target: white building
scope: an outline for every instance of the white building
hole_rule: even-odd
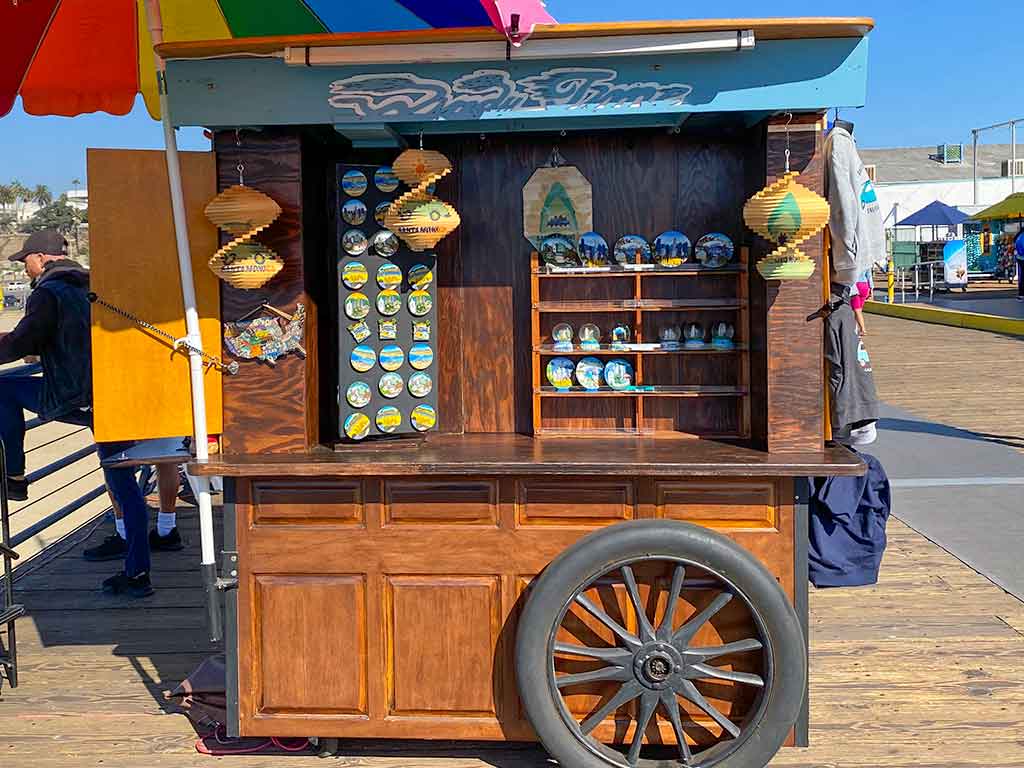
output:
[[[88,208],[88,191],[85,189],[74,189],[65,192],[68,205],[80,211],[86,211]]]

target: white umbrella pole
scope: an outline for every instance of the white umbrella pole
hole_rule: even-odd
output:
[[[163,61],[154,51],[162,122],[164,131],[167,165],[186,326],[186,341],[189,345],[189,363],[192,407],[194,447],[197,461],[208,460],[208,443],[203,361],[197,351],[203,349],[198,314],[179,160],[174,129],[170,120]],[[210,637],[213,642],[221,640],[220,599],[218,590],[212,506],[209,477],[201,476],[196,478],[201,540],[201,566],[207,597]],[[146,0],[145,7],[152,41],[155,46],[162,41],[162,19],[160,13],[159,0]]]

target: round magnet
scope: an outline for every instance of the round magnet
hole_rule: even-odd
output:
[[[377,270],[376,280],[380,288],[385,289],[396,289],[401,285],[402,279],[402,271],[400,267],[395,264],[389,262],[381,265]]]
[[[358,256],[362,254],[367,250],[368,242],[364,233],[358,229],[348,229],[342,236],[342,247],[345,252],[352,256]]]
[[[401,310],[402,302],[400,294],[394,290],[388,289],[380,292],[377,297],[376,302],[377,308],[379,313],[386,316],[391,316],[395,315]]]
[[[384,406],[378,410],[375,419],[377,427],[380,432],[389,434],[395,432],[401,425],[402,419],[401,412],[394,406]]]
[[[643,237],[633,234],[622,236],[615,244],[613,254],[615,261],[620,264],[644,264],[653,262],[650,246]]]
[[[361,224],[365,221],[367,214],[367,209],[365,204],[361,201],[357,199],[349,199],[343,205],[341,209],[341,214],[344,221],[350,225],[357,226]]]
[[[681,266],[689,259],[691,251],[691,244],[689,238],[681,232],[672,230],[664,232],[656,237],[653,245],[654,257],[658,265],[664,268],[675,268]]]
[[[417,370],[423,370],[427,368],[432,364],[433,358],[433,352],[430,346],[424,343],[418,343],[411,346],[409,354],[409,360],[411,367]]]
[[[413,290],[408,297],[408,305],[410,313],[415,316],[422,316],[428,314],[432,307],[432,299],[430,293],[425,290]]]
[[[378,168],[374,175],[374,182],[376,187],[381,191],[387,193],[395,191],[399,185],[399,180],[392,168],[389,166]]]
[[[405,355],[401,347],[394,344],[390,344],[381,348],[379,355],[379,363],[382,369],[386,371],[394,371],[400,368],[403,364],[405,360]]]
[[[580,236],[578,247],[578,254],[584,266],[591,267],[604,266],[610,263],[609,247],[604,237],[595,232],[587,232]]]
[[[361,408],[365,406],[370,402],[372,394],[369,385],[361,381],[354,381],[348,387],[346,391],[346,400],[348,404],[355,408]]]
[[[357,440],[362,440],[369,434],[370,424],[370,419],[365,413],[352,413],[345,419],[344,426],[344,432],[350,439]]]
[[[384,221],[391,203],[390,201],[385,201],[380,203],[375,207],[374,214],[374,218],[377,224],[382,227],[384,226]]]
[[[355,292],[348,295],[345,300],[345,312],[348,317],[354,320],[359,320],[364,318],[369,314],[370,308],[370,302],[368,297],[364,294],[360,292]]]
[[[697,242],[694,248],[694,253],[699,263],[708,268],[716,268],[724,266],[733,261],[734,253],[734,245],[730,238],[722,233],[714,232],[703,236]]]
[[[417,406],[412,411],[410,419],[413,427],[418,431],[426,431],[434,427],[436,423],[436,413],[434,408],[429,405],[422,404]]]
[[[414,264],[409,271],[409,283],[412,288],[418,290],[424,290],[430,287],[433,281],[433,275],[431,269],[423,264]]]
[[[432,390],[432,380],[429,374],[423,372],[419,372],[414,374],[409,378],[408,385],[409,392],[415,397],[419,398],[426,397]]]
[[[359,372],[365,372],[370,370],[376,364],[376,354],[373,348],[366,345],[359,345],[352,350],[350,357],[350,362],[353,369]]]
[[[353,261],[344,265],[342,272],[342,279],[345,286],[354,290],[361,288],[368,281],[368,272],[365,266],[361,262]]]
[[[401,376],[397,373],[390,372],[384,374],[380,379],[378,383],[378,389],[385,398],[393,398],[398,396],[404,390],[404,382]]]
[[[342,190],[351,197],[359,197],[366,191],[368,184],[365,174],[358,170],[352,169],[344,173],[342,177],[341,184]]]
[[[381,256],[385,258],[389,258],[399,251],[400,243],[398,238],[392,231],[385,229],[381,229],[373,235],[372,242],[375,251]]]
[[[574,368],[573,362],[569,358],[559,357],[549,361],[546,367],[546,376],[549,383],[553,386],[559,389],[569,389],[572,385],[572,379]]]

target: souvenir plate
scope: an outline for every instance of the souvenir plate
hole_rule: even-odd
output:
[[[432,364],[433,358],[433,352],[429,344],[419,343],[414,345],[410,348],[409,357],[409,362],[412,367],[417,370],[423,370],[427,368]]]
[[[681,266],[688,260],[691,252],[691,244],[689,238],[680,231],[666,231],[656,238],[653,245],[654,256],[657,264],[664,268],[673,268]]]
[[[368,272],[365,266],[361,262],[354,261],[346,264],[343,268],[342,275],[342,279],[345,286],[351,289],[356,290],[364,286],[368,279]]]
[[[432,406],[424,404],[420,404],[412,411],[410,419],[413,426],[417,431],[426,431],[434,427],[436,423],[436,412]]]
[[[346,391],[346,400],[350,406],[357,408],[361,408],[365,406],[370,402],[372,394],[369,385],[361,381],[354,381],[348,387]]]
[[[349,229],[342,235],[342,247],[345,252],[352,256],[358,256],[362,254],[367,250],[368,242],[364,233],[358,229]]]
[[[353,413],[346,418],[344,424],[344,429],[345,433],[350,439],[357,440],[362,440],[369,434],[370,424],[370,419],[365,413]]]
[[[344,221],[350,225],[357,226],[363,223],[366,219],[367,211],[366,205],[361,201],[357,199],[350,199],[342,205],[341,214]]]
[[[561,235],[553,235],[545,238],[541,241],[539,248],[539,254],[542,263],[553,266],[565,267],[570,266],[579,266],[580,262],[575,243],[568,237]]]
[[[404,382],[401,376],[397,373],[389,372],[380,377],[378,384],[379,393],[386,398],[393,398],[401,394],[404,388]]]
[[[393,340],[397,339],[398,321],[393,319],[380,319],[378,322],[378,337],[382,340]]]
[[[391,204],[390,201],[385,201],[380,203],[375,207],[374,214],[374,218],[377,224],[383,228],[385,217]]]
[[[600,345],[601,333],[600,328],[596,325],[592,323],[587,323],[580,327],[579,337],[581,349],[591,351],[599,349]]]
[[[386,316],[391,316],[395,315],[401,310],[402,304],[401,295],[395,290],[388,289],[380,292],[377,297],[376,302],[377,308],[379,313]]]
[[[429,374],[422,372],[414,373],[409,379],[408,386],[409,392],[415,397],[420,398],[428,396],[432,390],[432,380]]]
[[[431,269],[423,264],[414,264],[409,271],[409,284],[413,289],[424,290],[430,287],[433,281],[433,275]]]
[[[376,354],[373,348],[366,345],[359,345],[352,350],[350,357],[350,362],[353,369],[359,372],[366,372],[373,368],[376,362]]]
[[[589,267],[605,266],[609,264],[609,250],[607,242],[601,235],[595,232],[587,232],[580,237],[578,248],[579,257],[583,265]]]
[[[630,234],[622,237],[615,243],[613,254],[615,261],[620,264],[642,264],[651,263],[652,257],[650,246],[644,238],[638,235]]]
[[[400,267],[392,263],[385,263],[380,266],[377,271],[376,280],[380,288],[385,289],[396,289],[401,285],[402,279],[402,272]]]
[[[386,371],[394,371],[399,369],[403,364],[405,360],[405,354],[401,347],[393,344],[384,346],[380,351],[379,356],[379,363],[382,369]]]
[[[375,250],[379,255],[385,258],[389,258],[399,251],[400,244],[399,240],[394,233],[386,229],[382,229],[375,233],[372,239],[372,243]]]
[[[573,362],[569,358],[559,357],[549,361],[546,367],[546,375],[547,379],[552,386],[561,389],[569,389],[572,385],[572,379],[574,368]]]
[[[395,406],[384,406],[377,411],[375,420],[377,427],[380,432],[388,434],[393,433],[401,426],[402,419],[401,412]]]
[[[431,336],[431,324],[429,319],[413,321],[413,339],[416,341],[429,341]]]
[[[553,349],[560,352],[571,351],[573,347],[572,341],[574,334],[572,327],[566,323],[559,323],[552,329]]]
[[[704,267],[715,268],[725,266],[734,260],[734,246],[730,238],[723,234],[715,232],[707,234],[699,239],[694,248],[696,258]]]
[[[360,343],[368,338],[373,334],[366,322],[365,321],[359,320],[348,325],[348,330],[356,341]]]
[[[634,370],[632,364],[623,359],[613,359],[606,364],[603,373],[605,383],[610,387],[617,390],[623,390],[633,385],[634,381]]]
[[[432,299],[430,293],[425,290],[414,290],[409,294],[408,301],[409,310],[411,314],[418,317],[428,314],[432,307]]]
[[[352,169],[344,173],[342,177],[341,184],[342,190],[351,197],[359,197],[366,191],[368,184],[365,174],[358,170]]]
[[[376,188],[383,192],[388,193],[395,191],[399,185],[399,180],[390,166],[378,168],[374,175],[374,181]]]
[[[360,292],[355,292],[348,295],[345,300],[345,313],[351,319],[356,320],[360,320],[366,317],[370,311],[370,302],[368,297],[364,294]]]
[[[586,390],[596,390],[600,388],[602,379],[603,365],[599,359],[594,357],[585,357],[578,362],[575,371],[577,380]]]

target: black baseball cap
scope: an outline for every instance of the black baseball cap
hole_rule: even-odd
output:
[[[34,232],[30,234],[19,251],[9,257],[9,261],[23,262],[28,255],[35,253],[60,256],[67,254],[67,240],[56,230],[51,229]]]

